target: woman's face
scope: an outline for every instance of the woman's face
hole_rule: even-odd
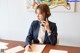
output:
[[[41,9],[37,9],[36,11],[37,17],[39,21],[43,21],[45,17],[45,13],[41,13],[40,10]]]

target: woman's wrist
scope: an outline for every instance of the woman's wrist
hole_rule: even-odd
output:
[[[49,28],[47,31],[48,35],[51,35],[51,30]]]
[[[48,30],[46,31],[50,33],[52,31],[50,29],[46,29]]]

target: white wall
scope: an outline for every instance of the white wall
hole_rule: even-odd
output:
[[[0,38],[4,39],[15,40],[21,41],[25,41],[26,35],[27,37],[28,30],[32,21],[36,19],[37,19],[35,13],[33,12],[27,12],[26,9],[26,0],[0,0]],[[79,11],[80,7],[80,3],[77,3],[77,12],[75,13],[66,13],[52,12],[52,16],[48,19],[51,20],[49,21],[56,22],[58,30],[59,45],[60,44],[61,45],[76,46],[80,47],[80,20],[79,22],[80,18],[80,9]]]

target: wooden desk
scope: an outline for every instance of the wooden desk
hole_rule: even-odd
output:
[[[52,49],[63,50],[67,50],[68,52],[69,53],[80,53],[80,47],[75,47],[67,46],[55,45],[57,46],[50,45],[46,45],[46,46],[43,51],[42,53],[49,53],[50,49]],[[8,50],[9,49],[16,46],[21,45],[23,47],[24,46],[24,42],[17,41],[7,40],[0,40],[0,42],[4,42],[9,43],[8,48],[9,46]],[[16,52],[19,53],[23,53],[25,51],[19,51],[21,52]]]

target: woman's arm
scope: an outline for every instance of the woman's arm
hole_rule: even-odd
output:
[[[50,29],[51,31],[50,36],[48,32],[47,33],[50,44],[55,45],[56,45],[57,41],[57,27],[55,23],[54,26],[53,24],[51,28]]]
[[[28,34],[26,38],[25,45],[24,47],[28,46],[26,45],[31,45],[32,44],[33,34],[33,21],[32,23],[29,30]]]

